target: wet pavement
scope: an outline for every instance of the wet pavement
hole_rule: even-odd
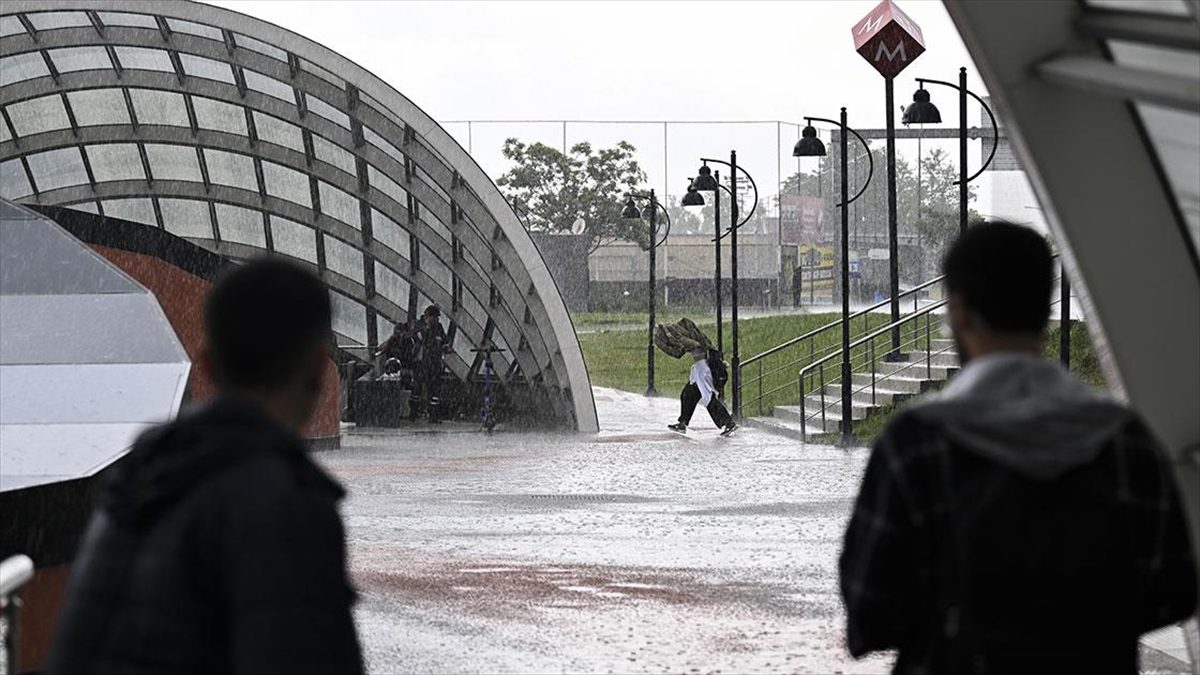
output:
[[[845,651],[835,563],[867,451],[808,445],[745,427],[726,440],[699,409],[694,430],[684,437],[664,429],[677,415],[677,401],[597,388],[600,435],[480,433],[474,425],[443,424],[436,430],[350,430],[343,438],[343,449],[316,455],[349,489],[343,510],[347,526],[353,579],[361,595],[355,616],[371,673],[537,672],[822,673],[882,673],[891,667],[886,655],[855,662]],[[1184,672],[1176,661],[1145,661],[1143,672]]]
[[[343,450],[318,455],[350,491],[344,506],[354,580],[361,594],[357,615],[370,672],[886,672],[886,658],[854,662],[844,650],[834,561],[866,452],[807,446],[748,428],[722,439],[701,410],[694,420],[698,429],[683,437],[664,428],[677,414],[677,401],[596,389],[603,432],[598,435],[479,433],[473,427],[449,425],[439,432],[353,430],[343,438]]]

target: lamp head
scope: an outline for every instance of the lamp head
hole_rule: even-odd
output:
[[[717,181],[712,174],[712,170],[704,163],[698,172],[698,175],[691,184],[696,191],[714,191],[718,189]]]
[[[793,157],[826,156],[826,150],[824,143],[817,136],[816,130],[810,123],[802,131],[802,137],[795,145],[793,151]]]
[[[902,125],[938,123],[942,122],[940,112],[935,105],[931,103],[929,93],[922,87],[913,94],[913,103],[904,110],[902,117]]]
[[[685,207],[702,206],[705,204],[703,197],[695,187],[694,185],[695,181],[690,179],[686,194],[682,200],[681,204]]]
[[[636,219],[640,217],[640,212],[632,195],[630,195],[627,199],[621,215],[626,219]]]

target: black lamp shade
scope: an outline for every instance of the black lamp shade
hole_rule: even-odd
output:
[[[906,125],[938,123],[942,122],[940,112],[935,105],[931,103],[929,92],[921,88],[914,93],[912,104],[904,109],[901,122]]]
[[[651,219],[654,214],[656,209],[654,204],[650,203],[643,209],[641,213],[641,217],[647,220]]]
[[[717,180],[712,176],[712,171],[707,165],[703,165],[699,170],[698,175],[692,182],[694,189],[698,191],[714,191],[718,189]]]
[[[629,219],[636,219],[640,217],[640,212],[633,198],[629,196],[622,212],[622,218]]]
[[[682,206],[686,207],[701,206],[705,204],[703,197],[694,186],[694,181],[690,181],[686,193],[681,202]]]
[[[823,156],[827,155],[825,146],[822,141],[818,138],[815,128],[808,124],[802,131],[802,137],[795,145],[793,151],[793,156],[798,157]]]

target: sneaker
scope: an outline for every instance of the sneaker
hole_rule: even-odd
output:
[[[734,433],[740,426],[735,422],[730,422],[724,429],[719,436],[728,437]]]
[[[687,425],[679,422],[672,424],[668,425],[668,429],[681,433],[686,433],[687,429]]]

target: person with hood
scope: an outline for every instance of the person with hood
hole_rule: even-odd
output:
[[[276,258],[254,260],[232,271],[214,286],[205,304],[206,349],[199,360],[217,384],[218,396],[202,408],[143,434],[105,480],[77,558],[45,672],[50,675],[255,673],[260,674],[355,674],[364,671],[351,611],[355,595],[347,579],[344,533],[337,507],[344,490],[311,459],[298,433],[314,411],[329,358],[331,319],[329,290],[300,266]]]
[[[445,369],[444,356],[450,349],[450,344],[445,331],[440,322],[440,308],[436,305],[431,305],[426,308],[418,328],[414,334],[414,385],[410,415],[410,419],[415,421],[424,398],[429,421],[436,424],[441,422],[440,397],[440,389],[441,379]]]
[[[1196,574],[1179,495],[1164,451],[1138,415],[1088,388],[1069,372],[1041,355],[1053,281],[1052,257],[1044,239],[1031,230],[1006,223],[974,225],[957,240],[944,260],[949,321],[964,368],[944,390],[896,415],[873,446],[845,537],[839,564],[850,652],[857,657],[875,650],[898,649],[894,672],[966,675],[978,673],[1138,673],[1139,635],[1188,618],[1197,608]]]

